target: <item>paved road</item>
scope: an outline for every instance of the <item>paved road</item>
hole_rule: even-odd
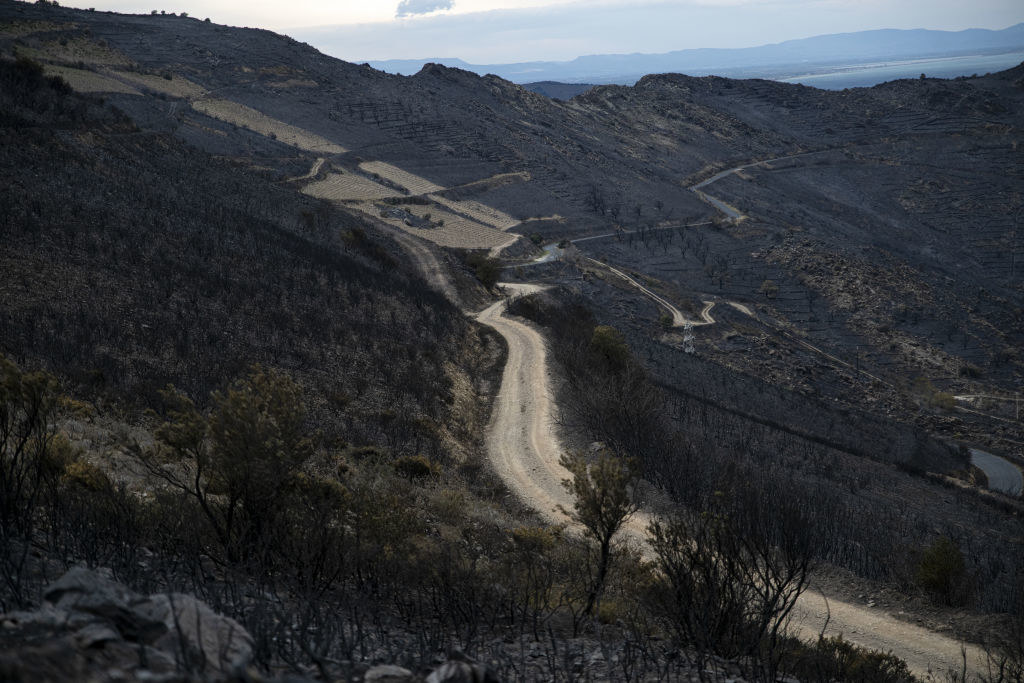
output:
[[[988,488],[1012,496],[1020,496],[1024,490],[1024,476],[1019,468],[1004,458],[976,449],[971,449],[971,462],[985,473],[988,479]]]
[[[657,227],[644,228],[643,230],[618,230],[611,232],[579,238],[570,241],[574,244],[613,237],[619,237],[632,234],[650,233],[658,231],[671,230],[678,230],[681,228],[687,228],[711,225],[712,221],[703,221],[703,222]]]

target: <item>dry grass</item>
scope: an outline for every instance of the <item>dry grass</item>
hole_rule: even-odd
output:
[[[185,99],[196,99],[204,96],[208,93],[205,88],[183,77],[172,75],[172,79],[167,79],[160,75],[123,71],[113,71],[113,75],[121,79],[150,90]]]
[[[268,82],[267,86],[271,88],[281,89],[304,88],[313,88],[318,86],[318,83],[309,79],[303,79],[293,78],[287,80]]]
[[[443,226],[432,228],[418,228],[405,225],[402,220],[395,218],[380,218],[378,208],[371,205],[362,205],[358,208],[405,231],[444,247],[471,249],[496,249],[504,247],[517,239],[519,235],[509,235],[493,228],[432,206],[409,206],[403,207],[410,213],[421,218],[430,213],[430,221],[443,221]]]
[[[81,62],[87,64],[101,66],[130,66],[134,63],[123,54],[104,45],[81,37],[76,37],[64,41],[65,45],[55,40],[42,43],[37,47],[19,46],[17,52],[38,61],[50,61],[74,64]]]
[[[479,222],[501,231],[507,230],[518,225],[520,221],[505,213],[476,201],[470,200],[459,201],[447,199],[437,194],[427,197],[433,201],[450,209],[455,212],[463,214]]]
[[[400,192],[353,173],[331,173],[323,180],[316,181],[305,186],[301,192],[314,197],[335,201],[372,200],[401,196]]]
[[[413,196],[441,191],[445,188],[423,178],[386,163],[377,161],[360,163],[360,169],[375,174],[407,189]]]
[[[28,36],[36,33],[76,29],[77,25],[73,23],[61,23],[38,21],[14,21],[0,23],[0,36],[11,38],[16,38]]]
[[[497,174],[493,176],[468,183],[452,188],[462,191],[482,192],[500,187],[506,185],[524,182],[528,182],[533,178],[527,170],[507,173]]]
[[[247,106],[228,100],[210,98],[192,102],[193,108],[204,114],[253,131],[306,151],[325,154],[342,154],[346,149],[327,139],[308,131],[275,119]]]
[[[68,67],[52,65],[44,65],[44,72],[49,76],[58,76],[67,82],[74,90],[84,93],[120,93],[137,95],[141,93],[133,87],[113,78],[96,72]]]

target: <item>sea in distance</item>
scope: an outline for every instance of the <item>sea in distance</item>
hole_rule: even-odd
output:
[[[835,67],[819,73],[811,73],[777,79],[784,82],[798,83],[823,89],[836,90],[857,87],[868,87],[887,81],[918,77],[923,73],[930,78],[954,78],[962,76],[982,75],[1011,68],[1024,62],[1024,51],[1008,53],[984,55],[975,55],[855,64]]]

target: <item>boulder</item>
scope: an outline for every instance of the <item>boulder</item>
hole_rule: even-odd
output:
[[[140,609],[147,618],[159,619],[166,631],[153,643],[158,649],[175,654],[192,670],[227,673],[245,666],[252,659],[254,642],[249,633],[234,619],[217,613],[192,596],[178,593],[152,595]]]
[[[163,679],[169,676],[178,680],[224,680],[243,669],[253,656],[253,639],[237,621],[217,613],[192,596],[176,593],[141,595],[114,581],[109,571],[75,567],[43,591],[45,603],[36,610],[13,612],[0,616],[0,680],[110,680]]]
[[[411,683],[414,681],[423,679],[417,679],[412,672],[407,669],[393,665],[377,665],[368,670],[363,677],[364,683]]]
[[[497,677],[483,665],[466,658],[449,660],[433,671],[426,679],[426,683],[498,683]]]

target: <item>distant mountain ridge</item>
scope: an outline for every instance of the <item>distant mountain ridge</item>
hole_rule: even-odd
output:
[[[658,54],[603,54],[583,56],[565,62],[543,61],[484,65],[472,64],[457,58],[403,59],[369,61],[369,65],[383,71],[408,75],[416,73],[427,63],[436,63],[485,75],[493,74],[519,84],[548,81],[631,84],[644,75],[652,73],[680,72],[695,75],[715,74],[736,77],[785,73],[787,65],[805,71],[808,67],[887,60],[940,57],[980,53],[998,53],[1024,49],[1024,22],[1001,30],[971,29],[956,32],[919,29],[911,30],[885,29],[848,33],[824,35],[749,48],[711,48],[687,49]]]

